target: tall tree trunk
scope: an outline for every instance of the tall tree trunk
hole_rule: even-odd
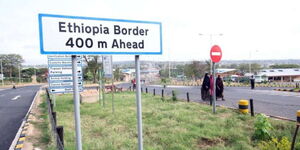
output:
[[[97,75],[96,77],[97,73],[97,70],[94,70],[93,73],[93,83],[96,83],[96,79]]]

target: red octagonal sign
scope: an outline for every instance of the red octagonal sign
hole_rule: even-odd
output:
[[[222,53],[221,48],[217,45],[215,45],[211,48],[210,55],[212,62],[215,62],[216,63],[220,61],[222,57]]]

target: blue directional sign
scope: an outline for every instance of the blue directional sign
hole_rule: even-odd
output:
[[[72,67],[71,56],[69,55],[49,55],[48,58],[48,73],[49,71],[48,78],[49,88],[51,93],[68,93],[73,92],[73,86]],[[79,90],[83,92],[83,85],[82,66],[82,58],[81,56],[77,56],[77,66],[78,82]]]

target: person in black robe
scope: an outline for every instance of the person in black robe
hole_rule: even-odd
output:
[[[208,73],[206,73],[204,77],[201,89],[201,96],[202,100],[210,100],[210,95],[209,91],[210,87],[210,79]]]
[[[250,79],[251,89],[254,89],[255,87],[255,79],[253,75],[252,75]]]
[[[224,89],[224,87],[222,79],[220,76],[219,74],[216,80],[216,101],[219,97],[220,98],[224,101],[225,100],[224,97],[223,93]]]

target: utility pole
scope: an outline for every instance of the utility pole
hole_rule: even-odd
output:
[[[19,64],[19,85],[21,82],[21,66]]]
[[[2,59],[1,61],[1,68],[2,80],[2,86],[4,86],[4,77],[3,68]]]
[[[169,71],[169,80],[171,77],[171,73],[170,69],[171,71],[170,62],[169,60],[169,66],[168,64],[169,69],[168,67]]]

